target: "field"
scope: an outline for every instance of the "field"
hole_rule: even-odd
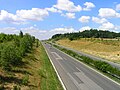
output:
[[[61,45],[69,47],[74,49],[80,51],[93,55],[98,56],[105,59],[115,62],[120,63],[120,41],[116,39],[105,39],[89,38],[80,38],[82,39],[70,41],[69,39],[64,39],[56,41],[56,43]]]
[[[53,68],[45,51],[41,43],[40,44],[38,48],[34,47],[32,51],[29,53],[23,58],[23,64],[18,67],[12,67],[12,70],[10,71],[3,71],[0,67],[0,90],[3,90],[2,87],[6,88],[4,89],[7,90],[20,90],[17,88],[20,88],[22,90],[63,90],[63,89],[59,81]]]

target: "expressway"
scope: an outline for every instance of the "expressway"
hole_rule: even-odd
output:
[[[73,58],[69,56],[55,48],[50,46],[49,44],[42,43],[45,48],[48,55],[56,69],[66,89],[67,90],[120,90],[120,85],[116,83],[111,80],[100,74],[94,70],[83,64],[84,63],[79,62]]]

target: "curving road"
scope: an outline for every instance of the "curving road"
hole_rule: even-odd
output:
[[[120,85],[109,79],[95,71],[82,63],[77,61],[73,58],[69,56],[55,48],[50,46],[49,44],[44,44],[43,42],[43,45],[45,48],[49,56],[49,57],[53,63],[59,75],[62,80],[62,83],[63,81],[65,88],[66,86],[66,90],[120,90]]]

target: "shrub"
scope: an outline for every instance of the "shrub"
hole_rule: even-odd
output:
[[[0,86],[0,90],[4,90],[4,84],[1,84]]]
[[[22,79],[22,84],[24,85],[28,85],[29,79],[29,75],[27,73]]]
[[[2,50],[1,53],[1,64],[5,70],[6,69],[7,69],[11,67],[12,66],[19,65],[17,64],[21,63],[22,58],[21,57],[19,53],[18,47],[17,49],[14,45],[10,44],[7,44],[9,45],[5,45]]]
[[[19,86],[15,85],[14,87],[13,85],[13,90],[21,90]]]
[[[38,74],[41,76],[39,77],[46,78],[45,71],[41,69],[39,69]]]

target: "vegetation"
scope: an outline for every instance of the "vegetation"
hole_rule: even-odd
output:
[[[102,40],[98,38],[82,38],[80,39],[71,41],[68,39],[63,39],[56,41],[57,44],[67,47],[77,50],[81,52],[87,53],[92,55],[100,57],[105,59],[116,63],[120,63],[120,41],[119,41],[116,39],[109,39],[103,38],[103,40]]]
[[[42,67],[38,68],[38,73],[40,77],[41,83],[40,82],[41,86],[40,89],[43,90],[63,90],[63,89],[60,83],[54,70],[46,53],[42,45],[39,46],[41,47],[40,50],[41,51],[40,54],[41,66]]]
[[[94,29],[89,29],[91,30],[86,30],[82,32],[69,33],[61,34],[57,34],[52,36],[52,39],[57,40],[64,38],[69,38],[69,40],[75,40],[81,38],[116,38],[120,37],[120,33],[118,33],[107,31],[100,30]],[[119,40],[119,39],[118,38],[118,40]]]
[[[72,48],[76,50],[80,51],[93,55],[103,58],[107,60],[109,60],[116,63],[120,63],[120,33],[113,32],[100,30],[95,29],[91,29],[89,30],[85,30],[81,32],[75,32],[71,33],[59,34],[53,35],[51,39],[48,39],[54,43],[60,44],[61,45]]]
[[[82,56],[72,51],[59,46],[55,45],[54,46],[64,52],[77,59],[95,68],[98,70],[100,70],[100,71],[109,75],[116,78],[120,81],[120,70],[114,67],[113,67],[109,64],[103,61],[100,61],[94,60],[88,57],[84,56]]]
[[[21,64],[22,62],[22,57],[26,55],[25,54],[31,50],[33,45],[33,42],[35,42],[34,39],[35,41],[34,37],[33,37],[28,34],[25,34],[24,37],[21,31],[20,34],[21,35],[16,36],[18,35],[12,35],[0,34],[0,66],[5,70],[10,71],[12,66],[16,66]]]
[[[1,33],[0,36],[0,90],[63,90],[61,85],[53,68],[50,62],[42,45],[39,41],[39,40],[32,36],[28,34],[23,35],[23,34],[21,31],[19,35],[8,35]]]
[[[22,83],[23,85],[27,85],[28,84],[29,76],[27,73],[22,79]]]
[[[120,33],[118,33],[107,31],[100,30],[94,29],[89,29],[91,30],[87,30],[80,32],[75,32],[71,33],[59,34],[53,35],[51,39],[48,39],[54,43],[58,43],[54,46],[56,47],[62,51],[83,62],[96,69],[105,74],[111,78],[115,78],[113,79],[116,80],[120,82],[120,70],[114,67],[113,67],[109,64],[105,62],[101,61],[94,60],[88,57],[84,56],[82,56],[72,51],[65,48],[61,47],[57,45],[58,44],[62,45],[63,46],[69,47],[74,49],[80,51],[97,56],[104,58],[108,60],[110,60],[114,62],[120,63],[120,41],[119,43],[120,37]]]

